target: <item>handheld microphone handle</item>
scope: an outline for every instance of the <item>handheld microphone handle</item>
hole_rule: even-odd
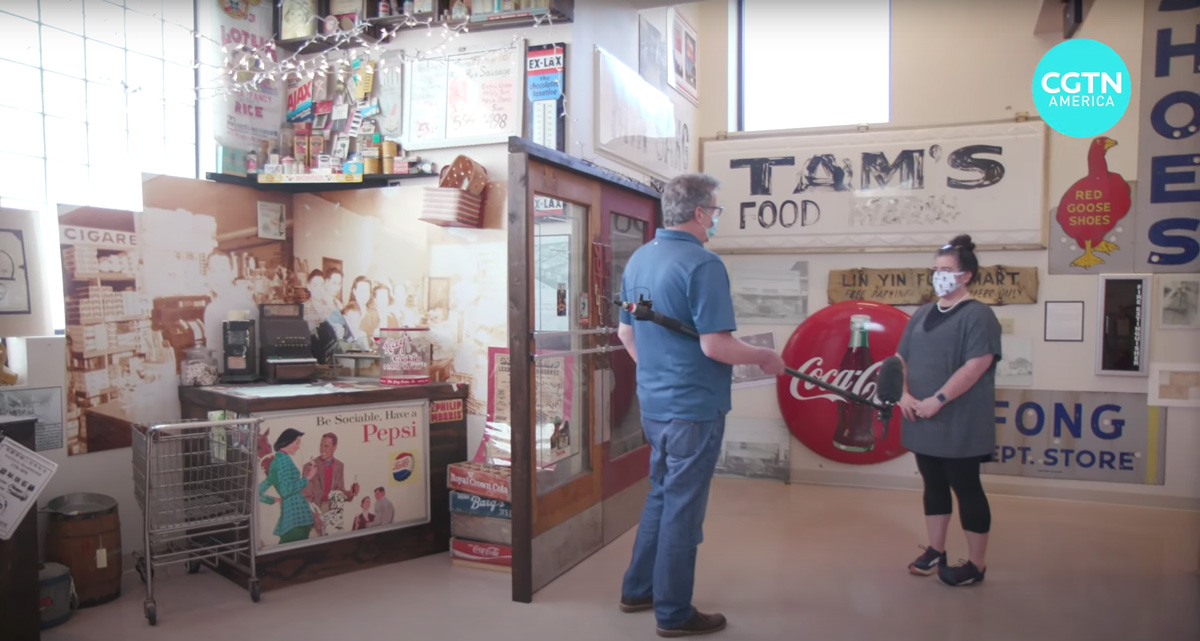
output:
[[[882,412],[886,408],[890,410],[890,407],[875,402],[871,400],[838,387],[831,385],[811,376],[802,373],[792,368],[785,368],[786,372],[793,377],[798,378],[823,389],[831,392],[856,403],[869,406]]]

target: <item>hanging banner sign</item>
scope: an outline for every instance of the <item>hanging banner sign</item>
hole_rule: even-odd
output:
[[[1166,411],[1147,405],[1147,394],[1099,392],[1041,391],[998,388],[996,392],[996,449],[994,462],[983,464],[981,471],[988,474],[1155,485],[1164,485]]]
[[[1138,176],[1142,184],[1136,199],[1139,232],[1137,252],[1137,272],[1200,272],[1200,113],[1200,94],[1196,89],[1200,80],[1200,44],[1196,41],[1200,30],[1200,2],[1184,0],[1144,0],[1145,8],[1141,78]]]
[[[274,2],[234,2],[230,0],[205,0],[199,13],[201,33],[208,34],[215,39],[219,36],[221,46],[203,40],[200,49],[201,62],[218,68],[219,78],[213,78],[213,67],[208,67],[201,75],[203,82],[211,85],[215,82],[228,83],[229,77],[224,71],[226,64],[233,64],[238,58],[237,47],[259,51],[273,57],[273,22]],[[260,84],[256,89],[247,91],[230,91],[229,95],[210,98],[215,142],[223,146],[246,150],[257,150],[259,141],[274,142],[279,141],[281,125],[284,120],[284,104],[287,99],[286,92],[280,82]],[[233,78],[240,81],[248,76]]]
[[[932,270],[928,268],[895,268],[830,270],[827,290],[829,304],[850,300],[864,300],[894,305],[920,305],[938,299],[932,287]],[[980,267],[977,281],[968,288],[975,298],[989,305],[1033,304],[1038,302],[1038,276],[1036,267],[997,266]]]
[[[1044,229],[1046,157],[1046,127],[1041,120],[995,124],[720,140],[704,143],[703,170],[722,181],[718,204],[726,211],[719,233],[708,245],[715,251],[777,252],[781,250],[830,251],[878,247],[890,250],[939,248],[958,231],[967,229],[982,248],[1041,249],[1046,246]]]

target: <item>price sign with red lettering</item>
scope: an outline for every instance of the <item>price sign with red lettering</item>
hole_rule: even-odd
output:
[[[794,332],[783,349],[782,358],[787,366],[829,384],[867,398],[874,397],[879,367],[885,358],[895,353],[909,318],[908,314],[890,305],[866,301],[847,301],[828,306],[808,317]],[[789,431],[810,450],[827,459],[847,464],[875,464],[896,458],[907,452],[900,444],[901,415],[898,409],[894,413],[885,431],[874,410],[858,412],[847,400],[800,379],[785,375],[778,378],[777,395],[781,412]],[[851,316],[866,316],[867,350],[851,350]]]
[[[416,150],[505,142],[510,136],[521,136],[524,99],[523,84],[525,53],[525,41],[519,41],[512,47],[464,53],[441,60],[411,62],[406,65],[405,81],[408,104],[404,148]]]

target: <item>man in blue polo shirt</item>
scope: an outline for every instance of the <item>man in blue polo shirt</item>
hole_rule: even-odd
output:
[[[732,336],[736,326],[728,275],[721,259],[703,246],[715,232],[722,208],[715,204],[719,181],[705,174],[688,174],[674,178],[664,188],[662,197],[663,225],[653,240],[636,251],[623,271],[621,300],[637,301],[640,296],[653,302],[653,310],[695,327],[702,336],[699,341],[650,322],[635,322],[630,313],[622,311],[618,336],[637,364],[638,393],[645,435],[652,448],[650,467],[651,488],[642,514],[631,563],[622,586],[621,609],[626,612],[655,609],[659,636],[676,637],[715,632],[726,627],[723,615],[702,613],[691,606],[697,547],[702,540],[702,526],[711,483],[724,434],[725,416],[731,407],[732,364],[755,364],[776,377],[784,372],[783,360],[773,350],[752,346]]]

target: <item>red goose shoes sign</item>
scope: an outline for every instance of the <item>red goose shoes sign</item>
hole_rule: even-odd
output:
[[[787,366],[835,386],[868,398],[874,397],[879,367],[885,358],[895,353],[909,318],[908,314],[890,305],[864,301],[846,301],[826,307],[806,319],[794,332],[783,349],[782,358]],[[790,432],[809,449],[827,459],[847,464],[875,464],[896,458],[907,452],[900,444],[901,415],[895,411],[885,431],[874,409],[851,403],[834,394],[792,376],[781,376],[777,383],[777,395],[782,415]]]

